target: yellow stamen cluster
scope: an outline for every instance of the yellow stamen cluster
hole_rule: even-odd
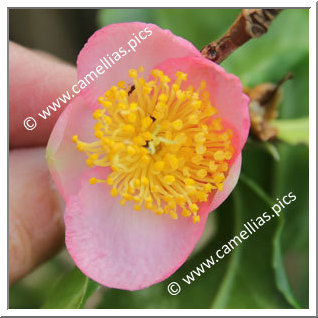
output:
[[[222,191],[228,168],[228,162],[232,158],[234,151],[231,141],[232,133],[230,129],[224,129],[220,118],[216,117],[217,111],[211,104],[209,92],[205,89],[206,84],[203,80],[197,89],[191,86],[183,89],[188,74],[180,72],[175,73],[176,80],[172,83],[170,78],[160,70],[155,69],[151,71],[152,79],[148,82],[139,74],[144,71],[141,66],[138,71],[133,68],[128,72],[134,86],[129,86],[123,81],[112,87],[97,101],[103,106],[93,112],[93,117],[96,121],[94,128],[96,141],[89,143],[79,141],[77,136],[73,136],[73,140],[77,145],[77,150],[87,152],[87,166],[111,167],[112,171],[106,180],[93,178],[89,180],[90,184],[104,182],[111,187],[110,191],[112,196],[120,195],[122,206],[128,201],[133,201],[135,210],[139,211],[143,206],[157,214],[169,214],[173,219],[177,219],[180,214],[186,217],[192,216],[193,223],[200,222],[199,208],[197,203],[207,201],[208,197],[212,191]]]

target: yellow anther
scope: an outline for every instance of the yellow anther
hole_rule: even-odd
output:
[[[186,178],[185,181],[185,185],[190,186],[191,186],[195,184],[195,181],[194,180],[190,178]]]
[[[166,104],[162,102],[158,102],[155,107],[155,110],[160,113],[164,113],[167,109],[167,104]]]
[[[200,216],[198,215],[196,215],[192,217],[193,219],[193,224],[200,222]]]
[[[93,167],[94,165],[94,161],[90,158],[89,157],[86,161],[87,166],[89,167]]]
[[[191,212],[197,212],[199,209],[197,205],[197,204],[194,203],[189,206],[191,207],[189,207]]]
[[[168,100],[169,96],[166,94],[160,94],[158,98],[158,101],[165,104]]]
[[[93,119],[96,119],[94,120],[101,118],[103,114],[101,110],[99,109],[98,109],[94,111],[93,114]]]
[[[146,209],[150,209],[150,211],[153,207],[153,204],[150,202],[145,202],[145,207]]]
[[[99,122],[94,125],[94,130],[98,130],[96,131],[101,130],[103,129],[103,124]]]
[[[118,193],[118,192],[116,188],[112,188],[111,191],[111,196],[116,197]]]
[[[129,72],[129,77],[133,78],[137,78],[138,74],[138,71],[134,69],[130,69]]]
[[[214,161],[210,161],[209,164],[209,169],[211,172],[215,172],[218,168],[218,166]]]
[[[179,161],[176,156],[171,154],[167,154],[164,159],[165,159],[165,162],[167,165],[168,166],[174,170],[177,170],[178,169]]]
[[[109,185],[113,185],[114,181],[112,177],[109,176],[107,179],[107,184]]]
[[[127,133],[132,134],[135,132],[135,127],[133,125],[127,124],[122,127],[123,132]]]
[[[74,135],[72,138],[72,141],[75,143],[79,142],[78,141],[78,135]]]
[[[109,116],[105,115],[101,118],[105,121],[105,123],[109,124],[113,121],[112,120]]]
[[[211,123],[211,128],[212,126],[213,130],[219,131],[222,130],[223,127],[222,126],[220,119],[214,119]]]
[[[217,113],[215,108],[211,107],[212,108],[209,108],[204,111],[204,115],[207,117],[209,117],[215,115]],[[219,130],[221,130],[221,128],[216,129]]]
[[[203,169],[201,169],[197,171],[197,176],[202,179],[206,177],[207,175],[207,170]]]
[[[137,188],[139,188],[141,184],[140,179],[135,179],[134,182],[134,186]]]
[[[223,183],[218,183],[220,184],[216,184],[216,186],[219,191],[223,191]]]
[[[213,188],[211,184],[210,183],[206,183],[204,186],[205,191],[210,192],[211,192],[211,191]]]
[[[126,84],[125,81],[119,81],[117,84],[118,87],[124,89],[125,89]]]
[[[145,145],[146,143],[144,139],[140,136],[134,136],[132,140],[134,144],[141,146]]]
[[[219,171],[224,172],[228,171],[228,163],[227,162],[224,162],[220,163],[219,167]]]
[[[170,208],[175,209],[176,207],[176,201],[172,200],[171,199],[168,203],[168,205]]]
[[[127,110],[129,107],[127,104],[123,103],[119,103],[118,105],[118,109],[119,108],[123,110]]]
[[[134,210],[138,211],[138,212],[141,210],[141,206],[139,204],[135,204],[137,205],[134,205]]]
[[[220,151],[216,151],[213,156],[215,160],[219,161],[223,161],[225,158],[225,153],[223,151],[219,150]]]
[[[98,180],[95,178],[93,177],[89,179],[89,184],[94,185],[92,184],[96,184]]]
[[[132,112],[130,112],[127,116],[127,120],[131,123],[135,123],[137,118],[136,114]]]
[[[202,105],[202,101],[198,100],[194,101],[193,101],[191,105],[195,108],[198,109],[200,109]]]
[[[141,184],[144,186],[148,186],[149,184],[149,179],[146,177],[142,177],[141,180]]]
[[[182,214],[184,217],[188,217],[192,214],[191,213],[189,210],[185,209],[183,209]]]
[[[179,71],[177,72],[175,73],[177,74],[175,74],[177,78],[178,78],[185,81],[187,80],[187,74]]]
[[[137,109],[138,105],[137,103],[130,103],[130,109],[131,111],[135,111]]]
[[[197,194],[197,199],[201,202],[205,202],[207,201],[207,197],[208,197],[207,193],[203,191],[198,191]]]
[[[132,146],[128,146],[127,148],[127,152],[130,156],[134,156],[136,154],[137,150]]]
[[[156,163],[155,161],[154,168],[155,170],[159,172],[160,172],[164,169],[165,165],[165,162],[163,161],[157,161]]]
[[[101,139],[104,135],[102,131],[101,130],[97,130],[94,134],[96,138]]]
[[[163,72],[162,71],[157,69],[153,69],[151,72],[151,75],[155,77],[162,77],[163,76]]]
[[[148,86],[144,86],[143,88],[143,92],[145,95],[149,95],[151,93],[152,89],[152,87]]]
[[[105,97],[102,96],[97,99],[98,103],[103,104],[105,101]]]
[[[106,101],[102,103],[103,107],[108,108],[112,106],[112,102],[108,101]]]
[[[145,140],[148,141],[152,140],[152,136],[151,132],[147,131],[142,134],[142,135]]]
[[[205,134],[201,132],[200,132],[196,134],[194,138],[195,142],[198,143],[204,143],[206,141]]]
[[[204,145],[200,144],[198,145],[197,145],[195,149],[196,149],[196,153],[200,155],[201,155],[205,154],[206,150],[206,147]]]
[[[177,119],[179,120],[175,120],[172,124],[172,127],[176,130],[181,130],[183,126],[183,123],[181,119]]]
[[[150,159],[149,155],[143,155],[141,158],[141,162],[145,164],[149,163],[151,159]]]
[[[153,202],[153,200],[151,196],[150,195],[144,199],[146,200],[144,201],[149,202]]]
[[[197,165],[199,165],[203,159],[202,155],[198,154],[191,157],[191,162],[192,162]]]
[[[164,178],[164,180],[165,184],[170,185],[172,185],[175,181],[175,177],[172,175],[166,175]]]
[[[183,206],[186,202],[186,198],[182,195],[179,195],[178,197],[177,195],[176,202],[179,206]]]
[[[175,220],[179,219],[178,218],[178,216],[176,212],[172,210],[171,209],[170,214],[171,218]]]
[[[224,181],[225,177],[223,173],[215,173],[214,175],[213,173],[213,178],[215,183],[220,183]]]
[[[133,200],[133,196],[132,195],[128,193],[124,193],[123,196],[124,199],[129,201],[132,200]]]
[[[232,153],[230,152],[225,152],[225,158],[226,160],[230,160],[232,157]]]
[[[193,125],[198,124],[199,120],[198,116],[195,114],[193,114],[188,117],[188,122]]]

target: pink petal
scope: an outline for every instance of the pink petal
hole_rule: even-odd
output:
[[[86,164],[87,157],[85,153],[81,153],[76,149],[76,145],[72,141],[72,135],[78,135],[80,139],[86,142],[94,141],[96,139],[93,134],[94,130],[93,129],[95,122],[92,118],[92,112],[85,102],[79,95],[64,111],[59,118],[52,132],[48,143],[46,155],[50,171],[57,186],[62,196],[66,199],[68,195],[77,193],[79,186],[79,180],[81,179],[83,172],[89,169]]]
[[[122,23],[109,25],[97,31],[91,36],[86,44],[79,54],[77,62],[78,70],[78,80],[82,79],[93,70],[96,74],[96,67],[103,65],[100,59],[107,58],[107,53],[111,57],[114,52],[118,52],[120,48],[132,51],[125,56],[123,56],[113,65],[108,58],[108,62],[113,66],[107,70],[103,67],[105,72],[96,79],[92,83],[82,90],[81,93],[87,100],[92,108],[98,107],[97,98],[113,85],[116,85],[118,81],[125,80],[128,84],[132,82],[128,75],[129,68],[137,68],[142,65],[145,69],[145,76],[147,77],[151,70],[158,64],[164,61],[168,58],[180,57],[188,55],[201,56],[200,52],[188,41],[180,37],[174,35],[168,30],[164,30],[153,24],[148,24],[137,22],[132,23]],[[153,33],[136,46],[134,53],[130,48],[127,43],[146,28]],[[146,37],[145,32],[141,36]]]
[[[234,135],[233,142],[237,152],[241,151],[247,139],[250,126],[249,111],[249,99],[243,92],[243,88],[239,78],[232,74],[226,73],[222,67],[202,57],[187,56],[187,57],[168,59],[161,64],[160,63],[157,67],[162,70],[173,79],[176,71],[181,71],[188,74],[188,78],[184,86],[192,85],[196,88],[199,87],[201,81],[205,80],[207,84],[206,89],[210,92],[212,105],[218,109],[218,113],[225,123],[232,129],[234,129]]]
[[[134,211],[130,202],[124,207],[120,205],[118,197],[114,198],[110,196],[108,187],[103,184],[89,185],[87,175],[82,179],[82,185],[78,194],[69,198],[65,212],[66,242],[67,249],[78,267],[89,277],[107,287],[131,290],[141,289],[162,281],[173,273],[185,262],[201,235],[205,225],[207,213],[201,214],[201,222],[192,225],[192,218],[181,217],[177,220],[173,220],[167,215],[159,216],[149,211],[143,210],[139,212]]]

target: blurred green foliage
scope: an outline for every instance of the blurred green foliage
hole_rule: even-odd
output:
[[[94,308],[299,308],[308,308],[309,263],[308,238],[309,214],[308,194],[309,162],[308,147],[303,144],[297,145],[285,144],[281,142],[263,144],[251,139],[243,152],[242,176],[237,186],[225,203],[211,215],[208,222],[213,222],[217,232],[209,236],[201,246],[174,275],[163,282],[143,290],[133,292],[103,288],[98,291],[98,301],[94,303]],[[284,98],[280,108],[280,118],[287,120],[309,117],[309,109],[308,10],[300,9],[289,9],[283,11],[273,22],[267,34],[259,39],[250,41],[229,57],[222,65],[228,71],[240,77],[244,85],[253,86],[263,82],[276,82],[289,71],[293,72],[294,79],[284,84]],[[97,20],[100,27],[116,22],[141,21],[154,23],[163,28],[169,28],[173,33],[189,40],[199,49],[224,33],[237,16],[240,10],[226,9],[105,9],[98,12]],[[167,291],[167,285],[173,281],[178,281],[216,251],[222,245],[241,231],[244,222],[256,217],[269,210],[272,202],[292,191],[297,196],[297,200],[282,212],[280,218],[273,219],[216,265],[176,296],[171,296]],[[62,293],[56,292],[60,287],[58,282],[55,290],[47,291],[61,273],[67,273],[69,266],[63,266],[64,257],[59,256],[43,266],[33,274],[10,288],[10,308],[39,308],[49,299],[45,306],[57,308]],[[60,284],[65,284],[65,278],[77,290],[71,294],[75,296],[79,294],[85,298],[93,292],[91,288],[83,288],[84,277],[78,273],[73,277],[66,274]],[[297,132],[308,133],[308,124],[302,123],[301,127],[295,126]],[[298,138],[291,127],[289,135],[292,143]],[[69,304],[74,301],[78,306],[75,299],[69,299]]]

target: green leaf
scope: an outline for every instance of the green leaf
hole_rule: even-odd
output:
[[[262,151],[268,153],[275,161],[279,161],[280,160],[280,156],[277,148],[275,144],[271,142],[264,142],[256,140],[251,139],[253,138],[248,138],[247,142],[245,146],[245,149],[253,149]]]
[[[286,299],[290,304],[296,308],[301,308],[294,296],[289,283],[285,270],[283,262],[280,241],[282,231],[284,224],[284,216],[280,216],[278,223],[279,223],[273,243],[274,244],[273,261],[273,265],[275,270],[276,282],[280,291],[283,293]],[[251,179],[241,174],[240,179],[247,185],[261,198],[270,206],[274,205],[277,202],[273,200],[264,192],[264,190],[260,187]]]
[[[91,280],[81,272],[78,268],[74,268],[74,269],[64,275],[52,289],[49,295],[42,308],[47,309],[74,309],[83,308],[87,300],[97,289],[99,285]]]
[[[218,303],[213,303],[213,308],[290,308],[275,285],[275,272],[272,266],[273,245],[271,243],[271,239],[274,235],[277,224],[277,218],[273,218],[268,221],[246,240],[241,243],[239,247],[232,252],[231,257],[235,257],[235,253],[239,253],[239,263],[232,274],[231,288],[224,293]],[[242,225],[252,219],[255,220],[265,212],[270,214],[269,205],[273,200],[264,195],[258,186],[255,193],[255,185],[250,182],[246,185],[247,178],[245,178],[245,182],[238,185],[235,190],[234,197],[237,202],[236,213],[241,209],[243,218],[239,220],[240,228],[234,235],[239,235],[239,231],[246,230]]]
[[[309,288],[309,198],[308,196],[309,190],[308,186],[309,182],[309,159],[308,148],[303,145],[291,146],[284,144],[279,146],[283,164],[275,165],[273,184],[272,188],[277,197],[281,197],[292,191],[298,199],[288,208],[288,213],[281,214],[281,223],[276,236],[274,243],[280,251],[281,257],[277,262],[283,262],[286,269],[286,277],[280,275],[277,280],[278,285],[281,290],[286,289],[286,280],[288,280],[292,291],[295,296],[297,304],[298,302],[302,308],[308,308]]]
[[[274,239],[274,248],[273,265],[275,269],[276,275],[276,282],[279,289],[284,295],[289,303],[295,308],[300,309],[301,307],[297,301],[290,286],[284,265],[282,248],[281,245],[281,239],[283,231],[284,225],[284,217],[279,217],[279,226],[277,230],[276,235]]]
[[[278,138],[286,142],[294,145],[297,144],[302,143],[307,145],[308,147],[309,143],[309,118],[307,117],[308,118],[286,119],[282,119],[274,121],[273,121],[272,125],[277,127],[279,130]]]
[[[157,11],[152,9],[104,9],[98,10],[97,19],[97,23],[99,27],[103,27],[103,26],[115,23],[132,22],[136,21],[145,22],[153,22]]]

